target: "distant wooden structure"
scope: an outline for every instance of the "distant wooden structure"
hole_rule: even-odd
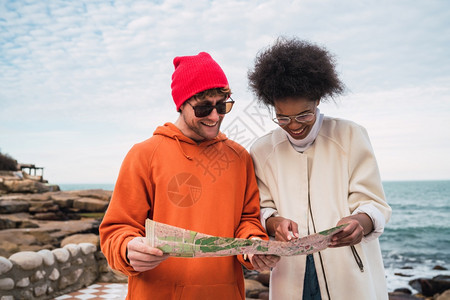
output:
[[[44,168],[42,167],[37,167],[33,164],[19,164],[20,170],[23,171],[27,172],[28,175],[34,177],[34,179],[37,179],[42,182],[44,181],[43,178],[44,178],[43,173],[44,175]],[[38,172],[36,171],[40,171],[40,175],[36,173]]]

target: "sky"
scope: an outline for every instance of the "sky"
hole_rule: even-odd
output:
[[[222,124],[222,131],[248,148],[257,137],[275,128],[266,109],[258,105],[248,86],[247,74],[258,52],[268,47],[280,36],[303,39],[326,48],[336,59],[338,74],[348,89],[344,95],[318,107],[326,115],[353,120],[367,129],[377,158],[382,180],[450,180],[450,2],[430,0],[417,1],[321,0],[278,1],[274,0],[118,1],[16,1],[0,0],[0,152],[11,156],[21,163],[31,163],[44,168],[44,177],[51,183],[114,183],[124,157],[132,145],[150,137],[157,126],[176,121],[177,115],[170,88],[174,57],[207,52],[220,64],[228,78],[236,103]]]

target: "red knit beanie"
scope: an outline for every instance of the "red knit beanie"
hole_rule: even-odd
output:
[[[228,81],[222,69],[212,58],[207,52],[201,52],[197,55],[191,56],[185,56],[175,57],[173,61],[175,68],[175,70],[172,76],[172,82],[171,86],[172,90],[172,96],[175,103],[177,111],[184,102],[197,93],[214,88],[220,88],[228,86]]]

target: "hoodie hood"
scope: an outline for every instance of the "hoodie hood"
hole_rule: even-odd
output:
[[[181,151],[187,159],[192,160],[192,158],[184,151],[181,143],[184,143],[196,146],[207,147],[217,143],[226,141],[228,139],[224,133],[220,132],[214,139],[205,141],[198,143],[186,136],[172,123],[169,122],[157,127],[153,134],[163,136],[172,139],[176,141]]]
[[[153,134],[156,135],[160,135],[186,143],[195,145],[208,146],[215,143],[224,141],[228,139],[225,134],[224,135],[221,131],[213,140],[203,141],[199,143],[198,143],[183,134],[173,123],[167,122],[162,126],[158,126],[154,132]]]

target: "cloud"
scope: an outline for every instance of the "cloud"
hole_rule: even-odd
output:
[[[338,69],[349,89],[338,110],[329,105],[330,113],[360,122],[368,128],[386,174],[391,178],[402,178],[408,174],[402,171],[408,160],[414,159],[419,147],[410,147],[416,140],[431,153],[435,148],[438,156],[444,153],[448,134],[444,131],[438,139],[439,126],[447,125],[448,102],[449,58],[450,5],[445,1],[411,2],[311,1],[240,0],[187,2],[179,0],[155,1],[129,1],[113,2],[97,1],[50,1],[3,1],[0,7],[0,147],[15,158],[45,166],[50,181],[74,182],[82,180],[87,166],[101,161],[102,168],[88,177],[91,182],[110,182],[116,179],[117,166],[131,145],[150,136],[156,126],[177,118],[171,98],[170,87],[173,57],[207,51],[221,64],[229,79],[237,105],[234,117],[254,99],[248,90],[246,75],[257,52],[272,43],[278,35],[295,36],[310,40],[324,46],[336,55]],[[431,166],[439,164],[437,159],[417,167],[428,171],[420,173],[421,179],[438,173],[440,178],[449,177],[443,172],[430,172]],[[400,157],[403,162],[396,170],[393,157]],[[448,159],[440,156],[442,166],[448,165]],[[70,173],[60,166],[70,164]],[[77,163],[71,163],[73,157],[77,157]],[[231,113],[227,122],[233,122]]]

